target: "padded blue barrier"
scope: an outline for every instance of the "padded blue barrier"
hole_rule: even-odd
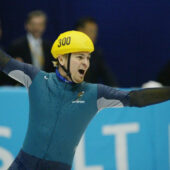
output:
[[[100,111],[89,125],[77,149],[72,170],[169,170],[170,166],[170,101],[164,103],[142,108],[128,108],[130,107],[115,109],[111,108]],[[11,88],[5,87],[0,89],[0,170],[5,170],[17,154],[22,144],[26,132],[28,117],[28,111],[29,107],[28,102],[28,95],[25,88]]]

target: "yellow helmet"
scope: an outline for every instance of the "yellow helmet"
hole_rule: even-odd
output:
[[[94,47],[93,43],[89,37],[84,33],[77,31],[68,31],[59,35],[58,37],[55,41],[52,47],[51,52],[54,58],[57,59],[59,55],[62,55],[70,53],[81,52],[88,52],[90,53],[94,51]]]

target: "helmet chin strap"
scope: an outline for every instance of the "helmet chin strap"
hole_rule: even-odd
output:
[[[71,53],[68,54],[67,68],[66,68],[59,63],[59,64],[64,71],[65,71],[67,75],[71,80],[71,81],[75,83],[72,78],[71,76],[70,67]]]

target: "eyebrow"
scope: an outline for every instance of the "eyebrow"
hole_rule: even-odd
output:
[[[80,53],[76,55],[80,55],[84,56],[84,54],[83,53]]]

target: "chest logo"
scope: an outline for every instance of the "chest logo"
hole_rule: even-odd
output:
[[[48,80],[48,77],[46,76],[43,77],[45,78],[43,79]]]
[[[83,101],[82,98],[85,92],[83,91],[82,91],[78,93],[76,100],[73,100],[72,103],[85,103],[84,99]]]

